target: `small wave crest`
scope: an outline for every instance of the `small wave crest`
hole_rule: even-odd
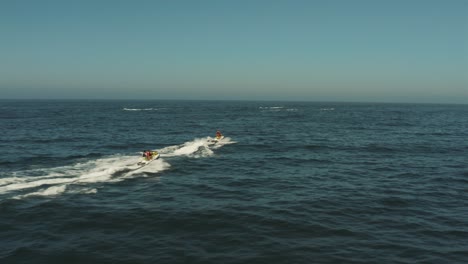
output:
[[[259,107],[260,111],[263,112],[278,112],[280,111],[295,112],[299,110],[296,108],[287,108],[283,106],[270,106],[266,107]]]
[[[282,106],[272,106],[270,107],[259,107],[259,109],[264,110],[279,110],[285,108]]]
[[[156,111],[160,109],[156,108],[124,108],[121,110],[126,111]]]
[[[66,185],[62,185],[60,186],[53,186],[48,188],[42,189],[36,192],[29,193],[24,195],[19,195],[12,198],[14,199],[21,199],[33,196],[54,196],[62,193],[65,192],[66,188]]]

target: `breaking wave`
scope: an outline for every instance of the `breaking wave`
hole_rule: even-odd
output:
[[[283,111],[294,112],[299,110],[296,108],[288,108],[281,106],[271,106],[267,107],[259,107],[260,111],[263,112],[278,112]]]
[[[123,108],[123,111],[156,111],[160,109],[157,108]]]

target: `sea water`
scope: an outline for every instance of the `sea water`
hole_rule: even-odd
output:
[[[347,103],[206,101],[128,101],[2,100],[0,106],[0,263],[403,263],[468,263],[468,105]],[[157,150],[162,156],[143,168],[136,167],[143,150]],[[218,128],[226,138],[215,144],[210,142]]]

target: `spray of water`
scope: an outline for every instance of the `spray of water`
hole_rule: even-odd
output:
[[[21,199],[33,196],[55,196],[66,192],[75,193],[96,193],[97,189],[88,187],[90,184],[117,182],[136,177],[147,177],[164,171],[171,167],[167,160],[172,157],[183,156],[194,158],[208,157],[214,154],[213,150],[223,146],[223,145],[236,143],[225,137],[222,141],[216,142],[208,136],[207,138],[198,138],[180,145],[171,146],[158,150],[161,155],[160,158],[143,167],[137,165],[141,158],[138,154],[133,156],[125,155],[116,155],[67,166],[43,169],[37,169],[15,172],[9,177],[0,178],[0,195],[9,194],[15,195],[10,198]]]

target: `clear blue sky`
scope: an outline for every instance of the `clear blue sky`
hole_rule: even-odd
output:
[[[49,1],[1,0],[0,5],[0,98],[49,98],[220,99],[336,101],[430,102],[441,103],[468,103],[468,0],[330,0],[326,1],[266,0],[199,0],[175,1],[61,0]]]

